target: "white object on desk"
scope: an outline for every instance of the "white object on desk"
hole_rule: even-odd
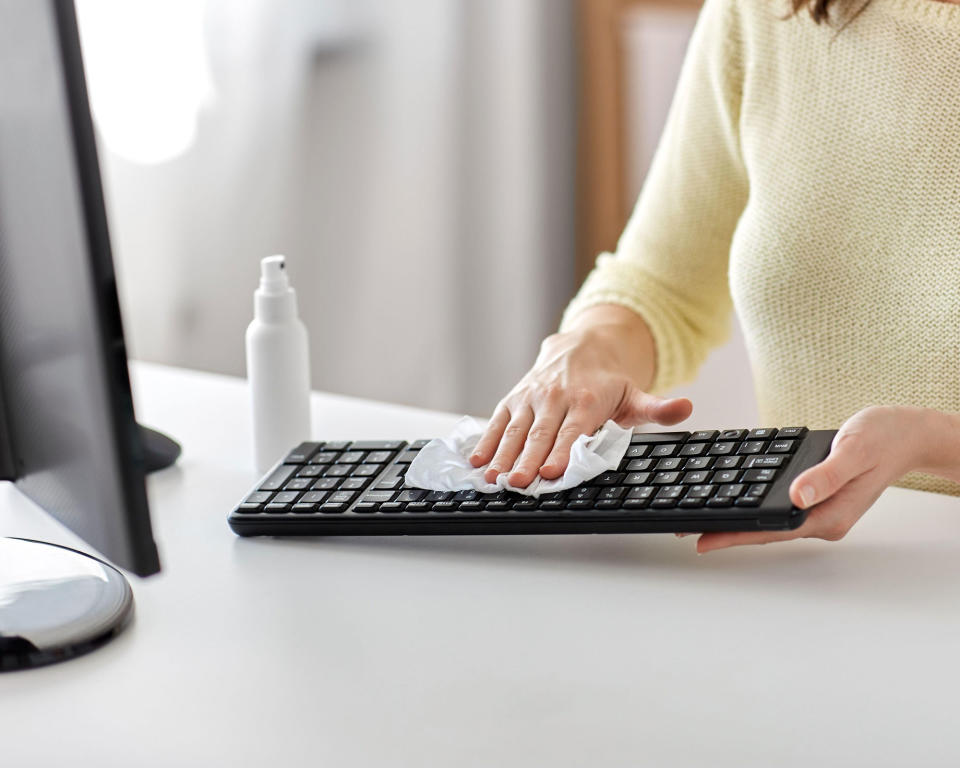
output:
[[[695,556],[692,540],[665,535],[240,539],[228,530],[225,515],[257,479],[249,467],[246,387],[241,380],[141,364],[132,368],[138,417],[181,439],[185,450],[178,466],[148,479],[152,516],[165,571],[147,580],[132,578],[138,614],[130,630],[93,655],[44,669],[0,676],[0,728],[4,766],[138,766],[325,766],[589,768],[617,767],[955,766],[960,752],[956,715],[960,637],[960,499],[889,489],[843,542],[802,541]],[[315,438],[412,439],[446,434],[457,420],[453,416],[314,393]],[[30,536],[89,549],[7,484],[0,484],[0,534]]]
[[[246,359],[253,418],[253,436],[255,463],[258,472],[263,473],[282,458],[291,448],[310,437],[310,368],[307,330],[298,315],[295,291],[291,287],[283,256],[275,255],[262,259],[260,284],[254,295],[254,318],[246,330]]]

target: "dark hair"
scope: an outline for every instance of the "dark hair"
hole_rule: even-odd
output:
[[[865,8],[869,1],[857,3],[846,0],[791,0],[794,14],[807,10],[815,22],[818,23],[829,20],[831,9],[836,6],[857,6],[849,20],[856,17]]]

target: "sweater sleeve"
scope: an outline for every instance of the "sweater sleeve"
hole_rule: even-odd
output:
[[[743,64],[737,0],[707,0],[693,33],[664,132],[639,199],[614,254],[603,254],[564,314],[561,330],[569,326],[576,314],[593,305],[614,303],[636,311],[648,324],[655,342],[657,360],[652,392],[662,392],[693,378],[711,348],[728,339],[732,306],[727,273],[732,236],[747,200],[748,184],[740,148],[739,118],[743,81]]]

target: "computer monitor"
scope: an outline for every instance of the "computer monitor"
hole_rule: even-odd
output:
[[[20,490],[114,563],[144,577],[161,568],[151,530],[144,476],[147,469],[172,462],[179,450],[175,443],[142,431],[135,421],[94,133],[88,103],[75,13],[71,0],[0,0],[0,479],[13,480]],[[116,569],[69,549],[0,538],[0,670],[47,663],[94,648],[129,622],[133,602],[129,586]]]

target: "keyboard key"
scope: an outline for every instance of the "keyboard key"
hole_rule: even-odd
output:
[[[566,508],[571,509],[589,509],[593,508],[594,504],[594,500],[580,500],[574,499],[566,503]]]
[[[480,496],[479,492],[475,490],[461,490],[454,495],[454,501],[459,502],[477,500]]]
[[[621,487],[610,487],[601,489],[596,499],[605,500],[618,499],[625,494],[627,488]]]
[[[634,472],[626,475],[624,479],[623,484],[628,486],[643,485],[647,484],[651,475],[649,472]]]
[[[395,462],[399,464],[407,464],[411,463],[418,456],[418,451],[411,450],[407,450],[399,455],[396,459]]]
[[[658,471],[672,471],[680,468],[683,461],[684,460],[678,457],[671,458],[660,459],[655,466]]]
[[[803,437],[807,431],[807,427],[788,427],[779,429],[777,433],[777,439],[795,439]]]
[[[283,487],[283,491],[303,491],[311,487],[313,481],[312,478],[306,477],[297,477],[287,482]]]
[[[272,492],[262,491],[254,492],[248,495],[244,501],[247,504],[257,505],[265,503],[269,500],[272,495]]]
[[[359,463],[364,459],[365,453],[360,451],[350,451],[343,453],[337,458],[336,463],[343,464],[354,464]]]
[[[413,502],[406,504],[405,511],[408,513],[421,514],[429,512],[431,507],[429,503],[421,501]]]
[[[300,466],[295,464],[283,464],[275,469],[268,477],[263,480],[259,486],[258,490],[265,491],[274,491],[280,489],[291,477],[298,470],[302,471]]]
[[[789,439],[783,440],[778,439],[770,443],[767,449],[767,454],[775,454],[792,453],[794,450],[798,441]]]
[[[717,496],[722,497],[736,497],[741,495],[745,487],[744,484],[723,484],[717,490]]]
[[[687,491],[686,498],[695,498],[706,499],[712,496],[717,486],[710,484],[702,484],[698,485],[690,486]]]
[[[653,460],[648,458],[649,459],[643,459],[633,460],[627,463],[625,469],[630,472],[647,471],[653,466]]]
[[[747,433],[747,430],[743,429],[734,429],[730,430],[725,430],[720,433],[718,440],[723,441],[738,441],[743,440]]]
[[[415,441],[408,446],[408,449],[415,450],[419,450],[426,446],[430,441],[429,439],[421,439]]]
[[[737,453],[742,455],[751,454],[758,454],[763,452],[766,445],[765,441],[744,441],[741,445],[737,452]]]
[[[458,506],[454,501],[440,501],[434,503],[432,506],[432,512],[443,514],[456,512]]]
[[[652,508],[662,508],[667,509],[676,507],[679,500],[675,498],[655,498],[648,504]]]
[[[291,512],[295,514],[312,514],[318,510],[318,506],[317,504],[305,502],[301,500],[301,501],[294,504],[290,509]]]
[[[625,454],[625,458],[632,459],[639,459],[644,457],[649,450],[649,445],[640,444],[638,445],[630,445]]]
[[[627,496],[627,499],[632,500],[642,500],[651,498],[657,489],[651,486],[646,486],[644,487],[634,488],[630,490]]]
[[[539,504],[539,500],[535,498],[523,498],[522,500],[515,502],[513,506],[514,510],[529,510],[536,509]]]
[[[344,480],[339,487],[342,490],[360,490],[364,488],[368,481],[368,479],[360,477],[351,477]]]
[[[713,442],[719,434],[717,430],[704,430],[692,432],[687,442]]]
[[[780,468],[788,458],[781,455],[768,455],[763,455],[747,457],[743,464],[743,468]]]
[[[614,499],[604,499],[596,502],[595,508],[599,510],[615,509],[619,509],[621,505],[619,501]]]
[[[379,510],[381,514],[394,514],[402,512],[405,505],[401,503],[394,502],[380,503]]]
[[[706,470],[701,470],[699,471],[693,471],[684,473],[682,480],[683,484],[701,484],[706,483],[711,473]]]
[[[660,472],[655,475],[652,481],[653,484],[658,485],[669,485],[677,483],[682,473],[674,471],[675,472]]]
[[[350,477],[370,477],[376,475],[381,470],[381,465],[363,463],[365,464],[354,465],[350,473]]]
[[[657,493],[655,498],[660,499],[676,499],[682,497],[687,488],[682,485],[669,485],[660,488]]]
[[[321,465],[308,465],[300,468],[297,473],[297,477],[316,477],[320,475],[324,472],[324,467]]]
[[[324,443],[323,448],[326,451],[336,451],[338,452],[346,450],[350,447],[350,441],[328,441]]]
[[[387,451],[392,452],[398,450],[404,446],[404,441],[397,440],[383,441],[377,441],[367,440],[365,441],[354,441],[350,446],[351,449],[357,451]]]
[[[686,496],[678,502],[678,506],[682,508],[699,508],[705,505],[706,499],[699,497],[694,497]]]
[[[271,503],[282,504],[291,504],[295,502],[301,494],[299,492],[291,491],[284,491],[276,494],[271,501]]]
[[[683,457],[699,456],[706,452],[709,446],[707,443],[699,443],[691,442],[682,446],[679,455]]]
[[[391,451],[372,451],[366,456],[365,462],[373,464],[380,464],[388,462],[394,453]]]
[[[583,486],[579,486],[572,489],[571,488],[569,498],[572,500],[589,500],[594,498],[597,494],[599,489],[595,487]]]
[[[419,502],[425,497],[427,492],[421,489],[409,489],[401,492],[397,498],[397,501],[402,503],[413,502]]]
[[[695,458],[691,458],[686,461],[683,467],[684,470],[701,470],[710,468],[715,460],[710,457],[697,457]]]
[[[738,468],[743,460],[743,456],[731,455],[729,456],[722,456],[717,458],[713,466],[715,470]]]
[[[360,502],[353,506],[353,512],[357,514],[371,514],[377,512],[378,505],[364,502]]]
[[[324,450],[313,456],[310,460],[310,464],[324,464],[333,463],[339,455],[339,453],[334,451],[328,451]]]
[[[734,452],[737,444],[734,442],[717,442],[712,445],[709,451],[709,454],[715,456],[725,456]]]
[[[333,464],[328,466],[324,471],[324,477],[342,477],[348,475],[352,467],[348,464]]]
[[[773,438],[776,430],[771,428],[757,428],[750,431],[747,436],[747,440],[765,440]]]
[[[542,510],[561,510],[565,508],[567,502],[563,499],[548,499],[540,502],[539,508]]]
[[[742,478],[744,482],[755,483],[767,483],[773,481],[776,475],[776,470],[772,469],[750,469],[745,472]]]
[[[288,454],[283,463],[306,463],[317,451],[320,447],[320,443],[314,442],[304,442]]]
[[[631,438],[631,444],[646,444],[680,442],[685,440],[687,436],[687,432],[667,432],[665,433],[634,433]]]
[[[370,503],[379,504],[393,501],[394,497],[397,494],[393,491],[382,491],[370,490],[363,494],[360,501],[364,503]]]
[[[328,502],[348,504],[357,496],[356,491],[347,491],[339,490],[331,493],[327,500]]]
[[[317,490],[332,490],[336,488],[341,481],[341,478],[333,477],[328,478],[320,478],[315,481],[312,486],[312,489]]]
[[[349,506],[347,503],[327,501],[319,506],[319,511],[324,514],[339,514],[345,512]]]
[[[617,472],[607,471],[602,473],[592,480],[590,484],[597,485],[601,485],[605,486],[610,485],[619,485],[624,479],[624,474]]]
[[[739,507],[755,507],[760,505],[762,501],[761,497],[755,497],[744,495],[736,499],[735,505]]]
[[[752,497],[761,498],[764,496],[769,489],[770,485],[765,483],[760,483],[756,484],[753,484],[748,487],[744,495]]]
[[[425,496],[424,500],[428,502],[443,502],[452,499],[454,493],[450,491],[431,491]]]
[[[730,508],[734,503],[737,497],[723,496],[714,496],[706,501],[706,506],[709,508]]]
[[[741,471],[737,470],[723,470],[714,472],[711,478],[711,483],[735,483]]]
[[[650,456],[654,458],[673,456],[679,449],[679,444],[673,443],[656,444],[650,452]]]

